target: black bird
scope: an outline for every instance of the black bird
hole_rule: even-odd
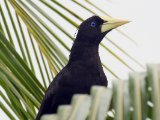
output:
[[[70,104],[72,96],[72,95],[76,93],[89,94],[91,86],[94,85],[98,85],[107,86],[107,79],[104,73],[101,63],[98,51],[99,45],[99,44],[107,33],[113,29],[121,25],[128,23],[128,21],[120,20],[107,17],[102,18],[97,16],[92,16],[80,24],[78,33],[71,50],[71,54],[70,55],[68,64],[64,67],[54,79],[50,85],[44,97],[38,114],[36,118],[36,120],[40,120],[40,117],[45,114],[57,113],[57,108],[59,105],[66,104]]]

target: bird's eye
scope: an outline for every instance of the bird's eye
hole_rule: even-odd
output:
[[[97,24],[95,22],[91,22],[91,26],[90,24],[91,27],[96,27]]]

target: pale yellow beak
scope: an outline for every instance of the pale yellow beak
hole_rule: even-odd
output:
[[[101,32],[105,32],[113,29],[125,24],[130,22],[131,21],[117,19],[105,16],[106,17],[101,17],[104,21],[108,21],[104,23],[101,27]]]

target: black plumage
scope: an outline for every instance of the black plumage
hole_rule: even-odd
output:
[[[102,32],[102,26],[103,24],[109,22],[104,20],[97,16],[93,16],[84,21],[79,27],[79,29],[78,33],[71,50],[71,54],[70,55],[68,64],[64,67],[54,79],[50,85],[45,95],[43,100],[38,114],[36,120],[39,120],[41,116],[45,114],[49,114],[57,112],[57,108],[59,105],[66,104],[70,104],[71,100],[73,94],[80,93],[89,94],[91,86],[94,85],[98,85],[107,86],[107,79],[105,75],[103,70],[98,52],[99,43],[101,42],[104,37],[111,29],[108,29],[104,32]]]

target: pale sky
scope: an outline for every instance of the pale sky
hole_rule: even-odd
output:
[[[159,63],[160,61],[160,57],[159,53],[160,49],[159,44],[160,46],[160,33],[159,29],[160,25],[160,15],[159,13],[160,9],[159,4],[160,6],[160,1],[158,0],[110,0],[114,2],[110,2],[112,9],[107,9],[107,7],[106,6],[106,11],[111,12],[109,13],[115,16],[115,17],[120,16],[118,17],[123,17],[132,21],[132,22],[125,26],[123,29],[127,34],[137,42],[138,49],[140,53],[136,53],[140,55],[140,61],[150,63],[150,62],[155,63]],[[104,1],[106,0],[102,0]]]

